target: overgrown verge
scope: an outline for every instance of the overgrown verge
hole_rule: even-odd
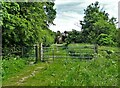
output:
[[[23,69],[24,69],[25,66],[28,65],[27,60],[24,58],[25,59],[21,58],[18,59],[14,57],[10,57],[8,60],[6,56],[6,59],[3,59],[2,62],[2,80],[4,80],[10,77],[11,76],[16,75],[14,74],[18,73]]]

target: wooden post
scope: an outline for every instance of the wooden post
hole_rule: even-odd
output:
[[[36,56],[35,63],[39,62],[38,61],[39,55],[38,45],[35,46],[35,52],[36,50],[35,54],[36,52]]]
[[[40,61],[44,62],[42,61],[44,61],[43,56],[43,44],[41,42],[39,50],[40,52]]]

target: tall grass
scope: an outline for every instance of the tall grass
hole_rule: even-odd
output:
[[[22,58],[17,59],[12,57],[8,59],[3,59],[2,62],[2,79],[4,80],[11,76],[15,75],[15,74],[20,72],[22,68],[23,69],[26,65],[27,63],[25,59],[20,59]]]
[[[118,84],[118,63],[119,55],[118,55],[115,53],[108,54],[106,50],[111,50],[111,48],[113,49],[114,52],[118,52],[116,47],[112,48],[113,47],[107,47],[102,46],[100,47],[99,48],[99,53],[97,56],[97,58],[94,58],[90,60],[82,60],[70,58],[64,59],[66,58],[62,58],[58,61],[59,60],[54,60],[54,61],[50,66],[46,67],[41,71],[34,77],[30,78],[23,84],[21,85],[26,86],[61,86],[117,86]],[[65,53],[65,51],[64,49],[60,49],[58,54]],[[86,45],[80,44],[76,44],[77,47],[82,46],[87,46],[87,43]],[[72,46],[72,44],[67,48],[69,49],[73,46],[76,46],[73,44]],[[94,45],[90,45],[88,46],[92,46]],[[73,48],[72,50],[74,50]],[[104,51],[101,51],[102,50]]]
[[[26,82],[21,85],[26,86],[117,86],[118,76],[118,62],[111,59],[101,58],[97,59],[93,59],[89,61],[76,61],[76,62],[71,60],[67,61],[68,60],[60,61],[55,61],[49,66],[45,68],[37,74],[36,75],[35,77],[29,78]]]

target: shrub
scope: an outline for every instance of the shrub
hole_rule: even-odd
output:
[[[97,44],[102,45],[110,45],[110,46],[114,45],[114,40],[113,42],[112,37],[107,34],[100,34],[97,39]]]

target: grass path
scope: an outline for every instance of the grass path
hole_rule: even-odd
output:
[[[26,82],[27,79],[31,77],[33,77],[43,69],[47,67],[48,66],[50,65],[47,63],[39,63],[37,64],[30,65],[21,70],[19,73],[13,76],[2,82],[2,85],[5,86],[19,86],[25,82]]]
[[[30,75],[29,73],[29,75],[22,78],[16,83],[19,85],[20,85],[26,81],[26,79],[31,78],[29,77],[33,77],[37,74],[35,73],[41,72],[39,71],[45,67],[36,67],[35,70],[32,71]]]

